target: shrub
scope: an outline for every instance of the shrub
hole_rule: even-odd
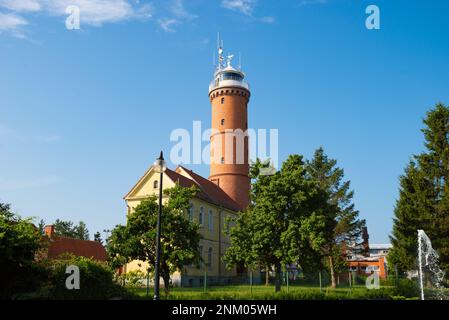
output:
[[[407,298],[411,298],[418,297],[420,294],[420,290],[417,282],[409,279],[400,279],[398,282],[396,287],[394,291],[395,295],[400,296],[406,297]]]
[[[134,270],[126,273],[122,273],[121,275],[117,276],[117,281],[120,283],[124,285],[128,288],[137,289],[135,288],[140,288],[146,286],[147,276],[143,271],[139,270]]]
[[[20,296],[19,299],[41,299],[64,300],[97,300],[117,298],[130,298],[134,296],[123,287],[116,283],[113,279],[113,271],[104,263],[83,257],[76,257],[72,255],[65,255],[57,260],[47,260],[40,263],[46,269],[47,275],[46,279],[42,281],[39,291]],[[80,272],[80,289],[74,289],[70,290],[66,288],[66,280],[69,275],[65,271],[69,265],[74,265],[78,267]]]

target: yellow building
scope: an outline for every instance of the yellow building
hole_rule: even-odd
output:
[[[172,188],[177,183],[184,187],[196,186],[199,190],[195,198],[191,200],[191,209],[187,214],[187,218],[198,223],[200,227],[201,238],[199,251],[204,262],[200,268],[193,266],[185,266],[182,271],[172,275],[172,281],[174,285],[202,285],[206,270],[209,284],[220,283],[224,284],[242,280],[235,268],[228,271],[221,259],[230,243],[228,238],[225,234],[226,229],[232,226],[227,221],[227,217],[235,217],[239,207],[225,192],[214,183],[179,165],[174,171],[167,168],[163,177],[163,189]],[[127,205],[127,215],[132,214],[133,210],[139,205],[142,200],[152,195],[158,196],[160,184],[159,182],[160,174],[155,172],[151,166],[124,198]],[[125,266],[124,272],[140,269],[145,272],[147,263],[140,261],[134,261]]]

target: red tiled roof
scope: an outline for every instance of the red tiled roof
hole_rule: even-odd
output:
[[[61,254],[66,253],[70,253],[76,256],[81,256],[94,259],[100,261],[105,261],[107,257],[106,251],[102,244],[96,241],[83,240],[56,236],[52,236],[51,238],[46,237],[48,242],[48,259],[56,259]]]
[[[214,183],[207,179],[184,167],[180,166],[179,167],[186,171],[191,178],[200,189],[202,194],[206,196],[206,200],[212,203],[229,209],[235,211],[240,211],[241,209],[238,204],[234,201],[218,186]]]

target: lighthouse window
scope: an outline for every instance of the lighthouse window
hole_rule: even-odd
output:
[[[224,96],[222,99],[221,97],[221,104],[224,104],[225,100]]]
[[[222,80],[231,80],[240,81],[242,80],[242,76],[238,74],[234,73],[223,73],[221,77]]]
[[[222,156],[220,160],[221,164],[224,164],[225,162],[224,156],[223,158]]]
[[[221,119],[221,125],[224,125],[225,123],[225,119]]]

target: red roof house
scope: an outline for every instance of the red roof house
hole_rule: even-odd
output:
[[[45,232],[44,241],[46,241],[48,246],[47,247],[46,255],[48,259],[57,259],[61,254],[68,253],[72,254],[76,256],[82,256],[87,258],[91,258],[98,261],[106,261],[107,255],[106,250],[100,242],[87,240],[83,240],[65,237],[56,236],[54,233],[54,225],[50,225],[45,227]]]

